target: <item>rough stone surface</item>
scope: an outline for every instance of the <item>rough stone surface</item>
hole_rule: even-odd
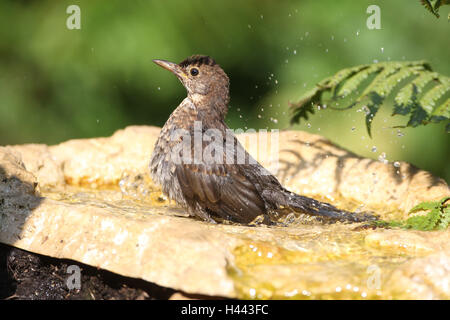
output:
[[[413,259],[393,272],[389,280],[392,286],[392,294],[401,299],[433,299],[446,300],[450,299],[450,256],[447,251],[433,254],[423,258]]]
[[[188,293],[229,297],[259,297],[251,294],[258,291],[247,284],[259,286],[258,279],[272,279],[272,290],[265,289],[263,297],[288,297],[310,282],[304,277],[295,282],[282,279],[292,279],[291,275],[309,271],[327,278],[330,270],[336,271],[336,278],[343,283],[352,279],[350,268],[356,263],[348,253],[355,249],[363,260],[374,251],[386,259],[400,256],[393,269],[387,265],[381,269],[395,281],[387,282],[380,297],[425,298],[449,298],[449,231],[435,232],[416,232],[397,230],[379,230],[351,231],[354,226],[305,226],[300,224],[285,228],[249,227],[233,225],[213,225],[186,217],[181,209],[163,199],[157,188],[151,186],[137,197],[127,196],[116,187],[126,176],[147,176],[149,158],[160,128],[133,126],[117,131],[112,137],[68,141],[55,146],[31,145],[0,147],[0,241],[30,251],[59,258],[67,258],[127,276],[139,278]],[[322,137],[302,132],[284,131],[279,135],[280,159],[277,171],[276,159],[269,159],[267,153],[258,158],[257,150],[247,148],[261,163],[277,174],[282,183],[292,190],[306,195],[322,197],[338,204],[349,202],[363,205],[364,210],[374,209],[387,219],[394,211],[397,217],[406,217],[409,209],[423,200],[436,200],[450,194],[449,188],[444,181],[406,163],[397,168],[392,165],[362,158],[333,145]],[[243,261],[237,254],[236,248],[255,248],[256,243],[268,247],[267,256],[280,252],[278,263],[261,260],[262,265],[255,269],[238,261]],[[329,298],[329,287],[342,284],[323,282],[310,290],[316,298]],[[254,272],[253,278],[230,276],[240,268]],[[248,147],[258,145],[251,141],[255,137],[246,133],[238,138]],[[306,263],[330,259],[317,270]],[[70,186],[81,186],[90,188],[71,191]],[[116,188],[111,191],[96,191],[109,186]],[[333,298],[349,298],[334,292]],[[354,270],[365,270],[366,264],[362,264]],[[284,263],[294,260],[293,268]]]

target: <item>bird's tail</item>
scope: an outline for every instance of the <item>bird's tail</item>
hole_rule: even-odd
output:
[[[325,218],[339,221],[356,222],[362,222],[375,221],[379,219],[375,216],[367,213],[354,213],[342,210],[341,210],[330,204],[318,201],[314,199],[303,196],[290,192],[286,190],[283,190],[286,204],[285,207],[294,211],[308,214]]]

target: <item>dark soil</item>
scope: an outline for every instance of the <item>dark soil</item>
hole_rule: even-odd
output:
[[[0,243],[0,299],[43,300],[93,300],[116,299],[125,300],[158,299],[167,299],[174,294],[174,290],[141,280],[122,276],[73,261],[58,259],[32,253],[6,245]],[[67,273],[67,268],[71,265],[79,266],[81,273],[81,284],[80,289],[69,289],[67,282],[72,273]]]

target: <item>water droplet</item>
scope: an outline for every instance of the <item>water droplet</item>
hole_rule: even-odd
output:
[[[385,164],[389,162],[388,161],[386,158],[386,154],[387,153],[383,152],[379,155],[378,160],[381,162]]]
[[[294,49],[293,54],[296,55],[297,53],[296,49],[295,51]]]
[[[259,118],[263,118],[262,117],[259,113],[257,117]]]
[[[381,52],[384,53],[384,47],[381,47]]]
[[[158,87],[157,86],[157,90],[160,90],[162,88]]]
[[[307,127],[310,128],[311,128],[311,124],[309,123],[307,123]]]
[[[251,29],[251,25],[249,24],[248,23],[248,28]]]
[[[395,167],[399,168],[400,166],[400,162],[396,161],[393,163],[394,167]]]
[[[376,152],[377,151],[377,147],[375,146],[373,146],[371,150],[372,152]]]
[[[353,126],[351,129],[351,130],[353,133],[356,129],[357,128]]]
[[[363,106],[362,109],[364,111],[365,115],[369,115],[370,114],[370,110],[367,106]]]
[[[399,137],[403,137],[405,134],[399,130],[397,130],[397,136]]]
[[[261,14],[260,17],[262,19],[265,17]]]

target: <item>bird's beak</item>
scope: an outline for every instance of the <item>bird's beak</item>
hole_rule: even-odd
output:
[[[170,71],[176,75],[181,80],[182,80],[187,77],[183,70],[178,64],[171,62],[163,60],[154,59],[153,62],[158,65],[165,69]]]

